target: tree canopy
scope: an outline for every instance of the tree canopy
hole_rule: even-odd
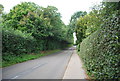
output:
[[[69,26],[66,26],[61,19],[61,14],[59,13],[57,8],[53,6],[49,6],[45,8],[38,5],[32,2],[23,2],[19,4],[18,4],[11,9],[9,13],[2,15],[3,20],[0,24],[2,28],[3,40],[3,57],[7,57],[7,55],[13,56],[16,55],[20,55],[24,53],[30,53],[38,51],[50,50],[57,49],[62,49],[66,47],[73,42],[72,38],[73,39],[72,33],[68,31],[70,30]],[[3,59],[6,60],[6,58]]]

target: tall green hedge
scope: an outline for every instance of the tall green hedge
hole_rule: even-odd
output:
[[[2,41],[3,49],[2,47],[3,52],[2,50],[3,54],[4,57],[4,53],[12,53],[10,54],[14,53],[15,55],[19,55],[21,53],[27,53],[33,51],[35,48],[35,44],[34,44],[36,40],[31,36],[28,34],[26,34],[20,31],[11,29],[12,28],[3,28],[2,31]]]
[[[85,39],[83,41],[80,45],[80,53],[79,53],[82,58],[88,73],[89,74],[91,78],[96,79],[102,81],[108,81],[108,79],[117,79],[119,78],[120,80],[120,61],[119,63],[120,59],[120,23],[119,18],[120,20],[118,13],[116,16],[115,14],[112,16],[105,20],[107,21],[100,27],[102,28],[98,30],[89,36]]]
[[[64,41],[63,40],[61,41],[57,39],[51,38],[53,37],[45,38],[44,38],[37,40],[29,34],[28,33],[24,33],[18,30],[16,30],[9,28],[2,28],[2,47],[3,45],[2,50],[3,60],[7,60],[6,57],[10,55],[11,57],[11,55],[20,56],[21,54],[25,54],[34,53],[38,51],[51,50],[55,49],[59,49],[63,48],[67,46],[67,43]]]
[[[11,9],[9,13],[3,14],[0,19],[2,19],[1,23],[0,24],[0,28],[2,28],[2,36],[2,48],[3,61],[5,61],[7,62],[12,60],[8,58],[10,57],[20,57],[21,59],[21,55],[23,56],[25,56],[21,54],[29,54],[33,53],[36,54],[36,52],[44,51],[49,50],[59,49],[67,47],[68,43],[71,42],[72,42],[72,40],[68,40],[73,38],[72,36],[72,32],[69,32],[69,27],[65,25],[61,19],[61,16],[57,8],[53,6],[49,6],[46,8],[40,6],[32,2],[23,2],[19,4],[18,4]],[[68,35],[66,34],[69,33]],[[14,58],[12,59],[15,60]]]

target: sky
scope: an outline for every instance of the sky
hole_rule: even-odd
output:
[[[71,17],[75,12],[80,11],[85,11],[89,12],[90,10],[90,6],[91,8],[94,4],[98,4],[102,1],[104,0],[0,0],[0,5],[1,3],[4,7],[4,12],[8,13],[10,10],[11,9],[16,5],[21,3],[22,2],[33,2],[39,5],[39,6],[46,7],[49,5],[50,6],[56,6],[54,7],[58,8],[58,10],[61,14],[63,22],[67,25],[69,24],[69,21]]]

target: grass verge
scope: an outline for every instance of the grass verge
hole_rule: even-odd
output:
[[[7,61],[6,59],[6,61],[2,61],[2,66],[0,66],[1,67],[5,67],[15,64],[23,62],[30,60],[36,59],[41,57],[44,56],[54,53],[56,53],[62,50],[60,49],[55,50],[43,51],[39,53],[26,54],[22,54],[19,56],[6,56]]]

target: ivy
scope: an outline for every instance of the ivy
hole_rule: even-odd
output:
[[[101,25],[96,25],[99,23],[95,21],[93,25],[87,25],[88,27],[90,26],[98,26],[96,30],[85,38],[79,45],[80,48],[78,48],[79,53],[85,65],[88,75],[93,79],[100,81],[106,81],[111,80],[115,81],[119,79],[120,75],[120,66],[119,68],[120,62],[119,64],[120,56],[120,24],[119,20],[120,20],[119,14],[120,10],[119,11],[118,6],[120,3],[112,3],[108,2],[110,3],[103,3],[104,7],[103,7],[99,10],[98,10],[100,14],[96,14],[98,18],[102,16],[101,21],[105,21],[100,23],[99,24]],[[77,28],[84,26],[86,26],[86,24],[82,24],[80,21],[82,21],[80,17],[79,23],[78,25],[79,27]],[[86,18],[85,20],[89,21],[90,20]],[[90,28],[88,28],[84,31],[86,31]],[[94,16],[93,19],[96,19]],[[89,22],[93,22],[94,21],[91,21]],[[110,8],[113,7],[112,9]],[[89,15],[91,16],[90,13]],[[80,33],[79,30],[78,32]],[[108,12],[109,10],[109,14]],[[85,16],[84,17],[85,19]],[[84,34],[85,36],[85,33]]]

